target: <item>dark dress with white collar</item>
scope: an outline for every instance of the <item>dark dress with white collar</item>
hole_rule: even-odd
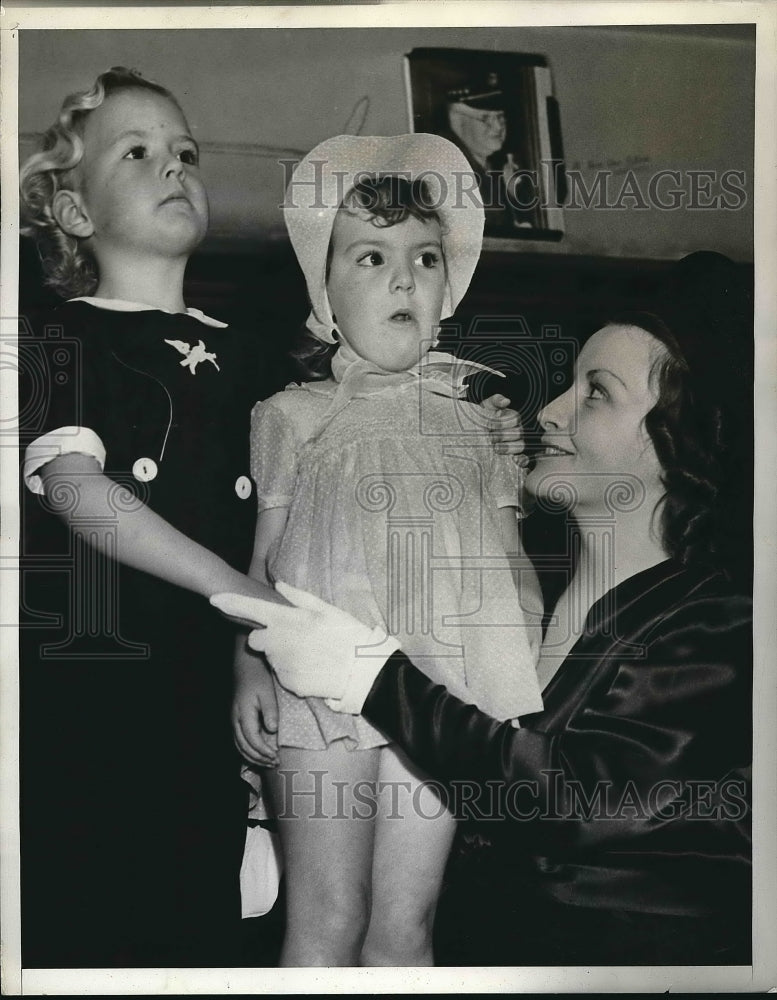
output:
[[[230,732],[231,666],[234,630],[213,613],[204,599],[104,557],[77,540],[47,506],[46,498],[22,486],[21,665],[22,927],[24,965],[35,967],[234,965],[240,925],[239,869],[245,832],[246,800]],[[111,311],[74,300],[20,335],[21,445],[73,451],[105,452],[104,472],[118,484],[112,503],[125,509],[140,500],[182,532],[243,572],[250,561],[256,513],[255,490],[249,474],[249,428],[252,403],[277,387],[261,363],[257,337],[191,316],[157,311]],[[34,489],[34,469],[22,467]],[[117,555],[125,540],[115,534]]]

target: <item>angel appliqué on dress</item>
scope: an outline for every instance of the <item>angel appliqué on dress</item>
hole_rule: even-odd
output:
[[[181,366],[187,366],[192,374],[196,374],[196,367],[200,362],[209,361],[220,372],[220,368],[216,361],[217,354],[207,351],[204,342],[200,339],[198,344],[194,347],[185,342],[178,340],[169,340],[165,339],[165,343],[171,345],[180,353],[184,355],[184,359],[180,362]]]

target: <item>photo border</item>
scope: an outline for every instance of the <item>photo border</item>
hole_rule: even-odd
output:
[[[777,802],[774,761],[777,757],[777,686],[774,682],[776,526],[774,496],[777,415],[775,330],[777,326],[777,204],[774,165],[777,161],[777,110],[773,40],[777,31],[777,9],[767,0],[740,3],[668,2],[621,3],[551,2],[540,5],[522,0],[485,4],[430,3],[328,4],[235,7],[212,4],[145,8],[123,4],[82,6],[5,3],[0,14],[2,77],[2,254],[0,322],[6,335],[18,314],[18,186],[16,93],[19,31],[34,29],[220,28],[299,27],[481,26],[485,16],[494,24],[533,26],[632,24],[756,23],[755,308],[756,415],[755,584],[755,831],[754,963],[752,968],[560,968],[384,970],[373,969],[301,970],[259,969],[227,970],[21,970],[18,912],[18,669],[13,628],[0,629],[2,671],[0,675],[2,824],[1,854],[2,968],[4,991],[7,995],[190,993],[510,992],[547,991],[766,991],[777,985],[777,964],[771,944],[777,925],[777,877],[775,859]],[[18,534],[18,466],[13,448],[0,448],[3,525],[0,565],[5,570],[15,559]],[[15,369],[0,369],[0,421],[13,416],[17,407]],[[0,592],[1,621],[13,621],[19,595],[13,573],[4,572]]]

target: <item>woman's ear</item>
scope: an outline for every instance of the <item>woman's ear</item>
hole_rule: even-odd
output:
[[[61,229],[69,235],[84,239],[93,235],[94,227],[88,213],[84,199],[80,192],[64,189],[56,193],[52,202],[52,213]]]

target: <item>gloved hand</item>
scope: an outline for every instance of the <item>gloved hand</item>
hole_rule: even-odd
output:
[[[369,628],[350,615],[306,592],[279,582],[275,588],[293,606],[289,607],[237,594],[216,594],[210,600],[212,605],[229,617],[247,623],[265,625],[249,634],[248,643],[251,648],[265,654],[283,686],[302,697],[323,697],[334,710],[358,713],[375,677],[387,659],[400,646],[380,628]]]

